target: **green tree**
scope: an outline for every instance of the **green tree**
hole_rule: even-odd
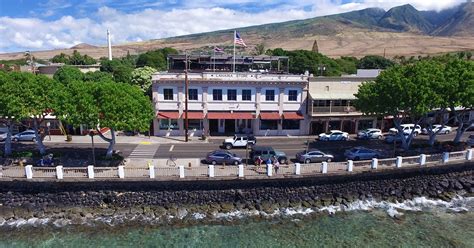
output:
[[[262,43],[258,44],[257,44],[254,49],[254,54],[257,55],[261,55],[265,53],[265,45]]]
[[[84,74],[84,76],[83,80],[86,82],[100,82],[109,81],[113,81],[113,76],[111,73],[99,71],[96,71],[92,72],[88,72]]]
[[[4,146],[4,156],[7,157],[12,154],[11,146],[11,142],[12,128],[16,120],[15,118],[21,110],[21,108],[18,104],[21,100],[17,94],[14,95],[10,93],[12,91],[11,87],[15,87],[13,80],[8,73],[0,71],[0,116],[2,116],[6,125],[8,129],[7,135]]]
[[[139,86],[142,91],[148,95],[151,93],[152,78],[152,74],[156,72],[157,71],[153,68],[146,66],[145,67],[137,68],[133,70],[132,75],[131,84]]]
[[[63,66],[57,70],[53,76],[53,80],[54,79],[66,85],[73,81],[82,81],[84,78],[84,73],[81,72],[78,68],[71,66]]]
[[[113,77],[115,82],[118,82],[130,84],[132,76],[133,69],[124,65],[118,65],[120,66],[116,67],[113,73]]]
[[[370,55],[363,57],[359,62],[357,67],[360,69],[386,69],[394,65],[394,62],[381,56],[373,55]]]
[[[145,53],[140,54],[137,59],[136,66],[139,67],[149,66],[158,70],[166,70],[167,68],[167,56],[170,54],[175,54],[179,53],[175,49],[171,48],[164,48],[162,49],[155,50],[153,51],[149,51]]]
[[[98,83],[90,82],[80,82],[76,81],[67,86],[67,99],[65,103],[57,108],[56,113],[65,121],[71,125],[77,127],[82,124],[92,128],[97,129],[100,137],[109,143],[106,155],[107,158],[111,158],[113,154],[113,150],[115,143],[115,130],[132,130],[147,131],[154,116],[153,109],[148,97],[144,96],[138,87],[132,86],[128,84],[106,81]],[[99,130],[104,127],[110,128],[110,137],[106,137]]]
[[[10,74],[11,80],[3,85],[4,94],[10,95],[9,96],[14,99],[7,103],[10,109],[7,111],[15,111],[8,114],[14,115],[17,120],[27,120],[32,122],[36,135],[36,141],[40,154],[44,155],[46,150],[39,132],[41,128],[40,125],[46,116],[51,113],[61,104],[66,101],[64,94],[64,87],[55,80],[53,80],[42,75],[36,75],[29,73],[22,73],[14,72]]]
[[[434,89],[434,86],[442,80],[442,74],[440,66],[430,61],[424,61],[418,63],[405,66],[400,66],[396,65],[384,71],[372,82],[365,82],[359,88],[354,104],[356,108],[367,114],[381,116],[393,116],[394,123],[402,142],[403,149],[409,149],[412,140],[413,132],[406,139],[400,124],[409,121],[415,124],[420,124],[431,110],[441,105],[441,98]]]
[[[357,73],[357,69],[358,59],[354,57],[344,57],[343,55],[343,57],[334,60],[340,65],[341,71],[347,74],[353,74]]]
[[[466,130],[473,122],[469,117],[469,113],[472,109],[474,105],[474,62],[457,59],[453,59],[445,64],[445,68],[443,70],[445,80],[441,82],[438,88],[441,93],[442,91],[443,106],[445,109],[449,109],[451,113],[458,125],[454,142],[458,143]]]
[[[51,61],[54,63],[61,63],[68,64],[69,62],[69,56],[63,53],[58,54],[60,55],[55,55],[52,59]]]

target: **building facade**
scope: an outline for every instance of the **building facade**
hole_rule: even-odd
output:
[[[259,135],[306,135],[308,128],[307,124],[309,119],[306,114],[308,77],[300,75],[255,73],[249,72],[201,72],[188,74],[188,128],[190,136],[211,135],[229,135],[237,133]],[[185,73],[157,73],[152,76],[153,85],[152,87],[153,101],[156,113],[153,127],[155,136],[172,136],[185,134]]]
[[[378,73],[372,74],[363,71],[354,76],[332,77],[311,77],[309,80],[309,90],[310,102],[309,115],[311,116],[309,134],[317,134],[331,130],[341,130],[350,133],[356,133],[360,130],[377,127],[377,117],[369,116],[364,115],[353,106],[353,102],[356,98],[354,94],[358,93],[358,88],[363,82],[375,80]]]

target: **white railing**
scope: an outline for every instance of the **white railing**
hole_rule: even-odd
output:
[[[115,179],[120,180],[124,178],[141,178],[160,179],[164,180],[169,179],[188,178],[192,179],[201,178],[262,178],[280,176],[288,177],[302,175],[315,175],[329,173],[341,173],[360,172],[383,169],[396,169],[400,167],[409,167],[443,165],[451,162],[468,161],[473,159],[474,149],[464,151],[438,154],[434,154],[392,158],[341,162],[279,165],[277,171],[274,166],[268,167],[264,165],[258,167],[253,165],[246,166],[242,165],[234,166],[214,165],[190,167],[179,166],[173,167],[129,167],[125,166],[113,167],[65,167],[61,166],[53,167],[34,167],[30,165],[24,166],[0,166],[0,174],[1,178],[32,178],[57,179],[61,180],[65,178],[70,179]]]

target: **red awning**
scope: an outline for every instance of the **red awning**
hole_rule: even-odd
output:
[[[279,120],[281,118],[279,113],[277,112],[261,112],[260,115],[260,119],[265,120]]]
[[[208,112],[207,117],[209,119],[254,119],[254,114],[250,112],[232,112],[234,113],[228,112]]]
[[[203,119],[204,117],[204,116],[203,112],[188,112],[188,119]],[[185,114],[184,111],[181,117],[184,119],[185,118]]]
[[[289,120],[303,120],[304,118],[305,117],[300,114],[301,113],[295,112],[284,112],[283,114],[283,118]]]
[[[178,119],[179,117],[179,112],[160,112],[157,114],[157,118],[160,119]]]

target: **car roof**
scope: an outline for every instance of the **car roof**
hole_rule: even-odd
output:
[[[254,146],[253,145],[252,150],[255,151],[270,150],[274,150],[272,147],[268,146]]]

